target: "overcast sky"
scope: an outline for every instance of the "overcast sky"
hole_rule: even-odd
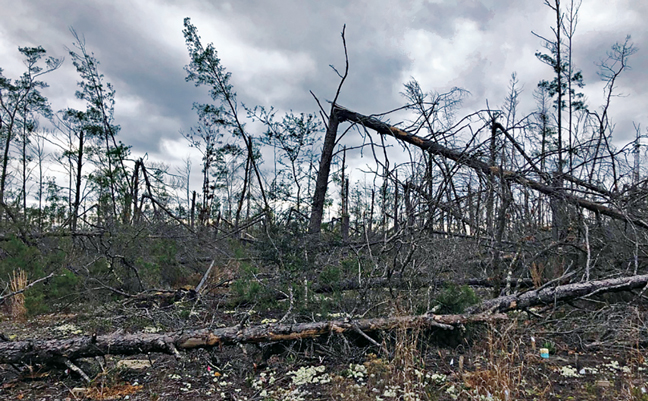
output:
[[[52,56],[67,56],[66,47],[72,47],[71,27],[85,37],[87,47],[100,62],[100,71],[116,90],[116,122],[122,126],[119,139],[133,146],[134,155],[149,154],[150,159],[179,165],[190,152],[181,134],[197,122],[191,103],[207,101],[207,90],[185,82],[183,68],[189,60],[182,32],[184,17],[191,17],[204,43],[213,42],[240,98],[246,105],[273,106],[281,111],[314,112],[318,109],[308,90],[325,99],[332,99],[339,80],[328,64],[344,68],[344,55],[339,32],[345,23],[350,63],[349,77],[338,103],[365,114],[385,112],[403,105],[403,83],[415,77],[425,91],[443,92],[457,85],[471,92],[462,109],[468,111],[503,105],[511,73],[516,72],[523,90],[518,116],[533,111],[533,91],[541,79],[552,80],[551,69],[537,60],[533,53],[544,48],[532,31],[549,38],[555,17],[541,0],[444,0],[302,1],[240,0],[231,2],[214,0],[165,1],[161,0],[0,0],[0,66],[7,77],[16,78],[25,70],[17,47],[42,45]],[[617,91],[626,97],[614,99],[611,111],[618,143],[633,138],[632,121],[648,126],[648,49],[645,45],[647,37],[648,2],[644,0],[583,0],[574,42],[574,65],[583,71],[588,104],[595,110],[602,102],[603,87],[595,65],[613,44],[630,34],[639,51],[629,62],[633,68],[621,77]],[[82,106],[74,97],[78,76],[68,56],[63,66],[45,78],[51,87],[43,91],[55,110]],[[199,170],[200,159],[194,161],[194,172]]]

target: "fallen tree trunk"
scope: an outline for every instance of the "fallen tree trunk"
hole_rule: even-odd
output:
[[[154,334],[146,333],[124,334],[116,334],[101,336],[81,336],[59,340],[29,340],[9,342],[0,342],[0,364],[36,363],[53,364],[59,365],[76,359],[107,355],[131,355],[155,352],[176,354],[178,349],[187,349],[228,345],[243,343],[256,343],[286,341],[313,338],[332,333],[342,333],[350,331],[368,332],[401,328],[425,327],[451,330],[463,324],[478,322],[488,322],[506,319],[504,314],[448,315],[428,315],[352,320],[348,319],[319,322],[290,324],[267,324],[244,327],[238,326]]]
[[[552,197],[558,198],[579,207],[648,229],[648,223],[640,219],[629,216],[621,211],[612,208],[568,193],[562,188],[551,186],[525,177],[521,174],[513,171],[503,170],[496,166],[492,166],[476,157],[468,154],[447,148],[434,141],[428,140],[389,125],[373,117],[363,115],[336,105],[334,109],[340,123],[346,121],[354,122],[376,131],[382,135],[392,136],[399,140],[416,146],[432,154],[439,155],[480,172],[488,176],[500,176],[504,179],[509,180]]]
[[[155,334],[146,333],[124,334],[116,334],[101,336],[81,336],[60,340],[32,340],[0,342],[0,364],[34,363],[61,364],[80,358],[107,355],[131,355],[155,352],[178,354],[178,349],[187,349],[228,345],[243,343],[256,343],[286,341],[313,338],[328,334],[352,331],[368,332],[404,328],[424,327],[451,330],[463,324],[479,322],[489,322],[506,319],[505,311],[527,308],[536,305],[542,305],[607,292],[626,291],[648,286],[648,274],[630,277],[618,278],[570,284],[533,290],[520,294],[500,297],[485,301],[469,310],[468,314],[460,315],[427,315],[352,320],[348,319],[306,323],[289,324],[273,323],[246,327],[236,326],[213,329],[204,329]]]
[[[354,291],[366,289],[391,288],[404,289],[414,289],[426,287],[442,287],[450,285],[493,288],[497,285],[504,288],[508,283],[513,287],[524,288],[534,287],[533,280],[524,278],[512,278],[509,283],[501,279],[499,283],[494,279],[488,278],[470,278],[454,280],[437,279],[433,280],[424,280],[410,277],[406,278],[394,276],[390,278],[382,277],[366,278],[360,282],[356,279],[345,279],[332,284],[314,284],[308,290],[317,294],[328,294],[338,291]],[[124,303],[145,303],[154,302],[163,305],[169,305],[180,300],[195,300],[199,289],[194,290],[181,288],[177,290],[151,290],[134,295],[126,294],[128,298]],[[289,295],[282,291],[277,291],[266,296],[265,300],[283,300],[288,299]],[[229,279],[216,284],[211,288],[229,287],[235,279]],[[232,306],[250,302],[247,300],[241,301],[231,297],[227,304]],[[111,289],[115,292],[119,290]]]
[[[496,284],[502,287],[506,286],[507,282],[501,279],[498,284],[496,279],[487,278],[483,279],[479,278],[472,278],[452,280],[445,280],[441,279],[433,280],[425,280],[414,278],[408,278],[394,277],[390,278],[381,277],[377,278],[369,278],[360,282],[356,279],[348,279],[329,285],[314,285],[311,291],[322,294],[329,293],[336,291],[343,291],[358,290],[368,288],[419,288],[432,286],[435,287],[443,287],[447,285],[455,285],[459,286],[466,285],[476,287],[495,287]],[[528,288],[534,285],[532,279],[510,279],[510,285]]]
[[[551,304],[560,301],[593,295],[597,293],[627,291],[648,286],[648,275],[639,275],[635,276],[576,283],[563,285],[552,287],[542,288],[525,292],[521,294],[499,297],[485,301],[478,305],[469,309],[469,313],[478,313],[487,311],[496,312],[504,312],[516,309],[524,309],[533,306]]]

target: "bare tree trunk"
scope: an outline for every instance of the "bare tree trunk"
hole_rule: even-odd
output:
[[[191,210],[190,214],[191,222],[191,228],[193,229],[195,226],[195,216],[196,196],[196,191],[193,191],[193,193],[191,203]]]
[[[500,297],[485,301],[480,304],[473,307],[469,308],[469,313],[474,313],[487,311],[494,312],[503,312],[511,310],[523,310],[531,306],[553,304],[556,302],[577,298],[598,293],[628,291],[644,287],[648,282],[648,275],[633,276],[576,283],[543,288],[528,291],[521,294]]]
[[[345,71],[343,75],[338,74],[341,79],[337,89],[336,94],[332,102],[319,166],[313,198],[311,213],[309,224],[309,233],[317,238],[321,231],[321,225],[330,170],[330,165],[332,161],[333,152],[337,136],[339,121],[335,111],[337,107],[336,103],[343,85],[348,74],[349,65],[348,58],[345,35],[345,25],[341,33],[345,55]]]
[[[335,143],[337,135],[337,131],[339,123],[338,118],[335,112],[335,104],[332,104],[328,124],[323,145],[321,157],[315,186],[315,190],[313,198],[309,227],[309,233],[316,236],[320,234],[327,188]]]
[[[6,180],[7,174],[7,169],[9,157],[9,153],[12,133],[12,125],[11,123],[6,131],[6,137],[4,151],[2,161],[2,172],[0,178],[0,203],[4,203],[5,199],[4,195],[5,195]]]
[[[349,237],[350,222],[349,205],[349,179],[345,177],[343,188],[343,200],[344,210],[342,216],[342,237],[343,241],[348,241]]]
[[[349,223],[348,200],[348,180],[345,175],[346,153],[346,145],[343,150],[343,154],[341,170],[341,235],[343,241],[348,241],[349,229]]]
[[[373,229],[374,209],[375,205],[375,189],[376,188],[372,187],[371,196],[371,201],[370,210],[367,228],[367,236],[369,237],[372,235]]]
[[[557,142],[558,164],[558,168],[553,180],[554,187],[562,190],[564,182],[563,176],[564,168],[563,145],[562,127],[563,89],[562,85],[563,79],[563,67],[561,59],[562,45],[561,40],[562,22],[562,18],[560,6],[560,0],[555,0],[555,6],[553,8],[556,14],[556,27],[555,31],[556,37],[556,61],[557,95],[557,131],[558,137]],[[569,217],[566,208],[566,204],[559,196],[551,198],[552,221],[553,231],[555,240],[563,240],[567,235],[569,223]]]
[[[43,226],[42,208],[44,188],[44,171],[43,167],[44,155],[44,148],[43,143],[39,141],[37,146],[38,146],[39,169],[38,204],[38,222],[39,232],[42,232]]]
[[[318,322],[284,324],[280,323],[265,324],[245,327],[240,325],[230,327],[179,331],[166,333],[145,333],[79,336],[60,340],[29,340],[0,342],[0,364],[36,363],[63,364],[67,360],[106,355],[134,355],[156,352],[177,354],[179,349],[189,349],[201,347],[215,347],[243,343],[256,343],[289,341],[320,337],[327,334],[355,331],[369,332],[412,327],[427,327],[451,331],[464,324],[502,320],[506,319],[506,315],[493,312],[525,309],[535,305],[543,305],[599,293],[625,291],[642,288],[648,283],[648,275],[635,276],[563,285],[528,291],[521,294],[500,297],[486,301],[469,309],[468,315],[441,315],[427,314],[423,315],[351,320],[347,319]]]
[[[503,272],[501,260],[501,252],[503,237],[507,221],[508,209],[512,201],[512,195],[508,181],[502,179],[500,183],[501,185],[501,201],[497,221],[497,225],[494,239],[493,254],[493,278],[495,283],[497,283],[494,289],[494,296],[500,296],[501,288],[500,286],[503,279]]]
[[[247,156],[244,174],[244,178],[242,191],[239,200],[235,216],[235,229],[238,229],[240,220],[240,216],[243,206],[244,201],[245,199],[246,191],[249,191],[248,187],[249,183],[250,172],[251,158],[254,156],[248,152],[248,158]],[[251,148],[251,143],[247,145]],[[251,142],[251,138],[247,141]]]
[[[470,234],[473,235],[473,227],[476,227],[476,220],[475,216],[479,209],[474,207],[474,197],[473,192],[471,186],[471,179],[467,186],[467,203],[469,220]]]
[[[23,127],[22,131],[23,135],[22,140],[22,191],[22,200],[23,218],[26,223],[27,221],[27,200],[26,202],[27,194],[27,143],[28,139],[27,130],[27,108],[25,103],[23,114]]]
[[[409,180],[405,185],[404,191],[404,195],[405,209],[406,215],[407,229],[411,232],[413,231],[415,224],[415,217],[414,208],[412,202],[412,189],[411,191],[412,184]]]
[[[113,214],[112,219],[116,218],[117,214],[117,203],[115,193],[115,181],[114,177],[115,171],[113,170],[110,152],[109,137],[109,133],[106,129],[105,132],[106,154],[107,164],[108,162],[109,188],[112,205],[112,212]]]
[[[562,176],[564,168],[563,153],[562,128],[562,103],[563,99],[562,80],[563,71],[561,57],[562,48],[561,43],[562,19],[560,8],[560,0],[555,0],[556,23],[556,27],[555,31],[556,35],[556,64],[557,86],[557,102],[558,100],[557,109],[557,116],[558,150],[557,148],[558,156],[558,187],[562,187]]]
[[[381,215],[382,213],[381,220],[382,232],[385,239],[387,235],[386,233],[387,219],[387,193],[388,189],[387,180],[388,174],[387,161],[383,168],[383,181],[381,190],[382,194]]]
[[[399,231],[400,227],[399,220],[399,190],[398,175],[398,171],[396,168],[395,172],[394,185],[394,206],[393,204],[394,225],[393,225],[395,233]]]
[[[489,235],[494,236],[494,210],[496,179],[495,175],[488,175],[488,181],[489,185],[486,206],[486,224]],[[497,146],[496,138],[497,130],[494,118],[491,124],[490,153],[489,163],[492,167],[496,165],[496,144]]]
[[[633,186],[639,185],[640,177],[640,147],[641,145],[640,140],[641,136],[640,129],[640,125],[635,125],[636,135],[633,154],[634,153],[633,179],[632,182]]]
[[[432,232],[434,230],[434,205],[432,201],[434,196],[433,179],[433,169],[432,154],[425,154],[426,168],[426,173],[425,177],[427,192],[427,220],[426,224]]]
[[[134,168],[132,188],[133,192],[132,198],[133,218],[132,220],[134,224],[138,223],[141,216],[141,211],[138,206],[139,194],[139,175],[140,169],[144,161],[140,158],[140,159],[136,161]]]
[[[155,214],[157,215],[157,212],[156,203],[154,200],[152,189],[148,175],[147,171],[143,163],[143,161],[140,165],[145,181],[146,186],[149,198],[152,200],[153,209]]]
[[[77,157],[76,175],[75,190],[75,197],[73,205],[72,226],[72,230],[74,233],[77,229],[77,222],[79,214],[79,207],[81,199],[82,177],[83,155],[84,139],[84,132],[81,128],[79,131],[79,147]]]
[[[213,329],[185,330],[176,332],[151,334],[146,333],[81,336],[60,340],[41,340],[0,342],[0,363],[7,364],[27,363],[31,364],[40,363],[63,365],[65,361],[81,358],[108,355],[134,355],[155,352],[178,354],[178,350],[239,344],[289,341],[315,338],[332,333],[357,332],[371,332],[411,327],[423,327],[452,330],[465,324],[480,322],[489,322],[507,319],[503,314],[485,314],[481,315],[424,315],[352,320],[338,320],[304,323],[277,323],[243,327],[239,325]]]

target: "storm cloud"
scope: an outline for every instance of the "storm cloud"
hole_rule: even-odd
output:
[[[314,112],[319,108],[308,91],[312,90],[322,101],[333,98],[339,79],[329,65],[344,69],[344,55],[340,34],[345,23],[350,65],[349,77],[338,102],[362,113],[380,113],[404,105],[403,83],[415,77],[426,91],[444,92],[455,86],[471,91],[463,106],[466,113],[486,106],[497,107],[503,103],[511,73],[516,72],[523,90],[518,115],[529,113],[534,109],[532,93],[540,79],[551,79],[551,69],[537,60],[534,53],[543,50],[542,41],[531,32],[550,37],[554,16],[541,0],[506,2],[492,0],[438,1],[265,1],[241,0],[234,2],[198,0],[179,2],[156,0],[17,1],[0,0],[0,65],[6,77],[17,78],[24,68],[17,47],[43,45],[50,55],[63,57],[74,40],[68,28],[72,27],[85,38],[87,47],[100,61],[100,71],[116,90],[116,122],[122,126],[118,139],[132,146],[135,155],[147,153],[153,159],[174,164],[191,153],[180,131],[187,131],[197,121],[191,104],[208,101],[207,90],[186,82],[183,68],[189,61],[182,33],[183,19],[190,16],[204,42],[213,42],[237,92],[239,100],[249,106],[273,106],[281,111]],[[574,65],[583,71],[586,85],[584,91],[593,110],[602,103],[603,85],[597,74],[596,62],[604,58],[611,45],[630,34],[640,51],[629,61],[633,68],[620,78],[616,92],[625,96],[614,99],[610,115],[617,126],[614,139],[620,143],[633,138],[632,121],[648,126],[646,107],[648,102],[648,59],[643,48],[647,35],[644,23],[648,18],[648,4],[634,0],[583,1],[574,42]],[[80,106],[74,95],[78,76],[69,59],[62,68],[45,77],[50,86],[44,92],[56,110]]]

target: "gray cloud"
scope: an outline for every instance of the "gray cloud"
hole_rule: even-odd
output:
[[[64,46],[72,47],[71,25],[86,38],[87,46],[99,58],[101,71],[117,90],[116,122],[122,125],[121,141],[132,145],[136,154],[148,153],[160,160],[177,160],[185,155],[178,148],[182,142],[179,130],[188,130],[196,120],[191,103],[207,101],[206,90],[185,82],[183,67],[188,61],[181,30],[183,17],[192,17],[205,43],[213,41],[226,68],[230,71],[240,100],[249,105],[272,105],[281,110],[312,112],[318,109],[308,90],[312,90],[323,100],[332,98],[339,80],[328,64],[333,64],[340,70],[345,67],[340,32],[345,23],[350,62],[350,74],[339,103],[366,113],[382,112],[402,105],[402,84],[414,76],[426,90],[444,91],[459,85],[472,93],[465,103],[465,112],[484,107],[487,99],[492,107],[503,103],[510,74],[516,70],[524,90],[520,115],[533,110],[532,91],[540,79],[551,79],[551,69],[537,61],[534,55],[543,45],[530,31],[549,36],[553,16],[541,2],[455,1],[265,1],[243,0],[233,2],[196,0],[181,3],[161,0],[121,1],[0,1],[1,68],[12,78],[22,71],[17,46],[42,45],[54,55],[65,55]],[[648,15],[648,6],[632,0],[606,2],[599,0],[584,3],[574,45],[575,65],[583,70],[591,102],[600,102],[595,65],[613,43],[631,33],[640,49],[647,39],[643,23]],[[630,61],[634,69],[619,81],[619,91],[632,96],[614,100],[613,118],[619,122],[619,140],[628,139],[628,123],[646,118],[648,56],[643,50]],[[72,106],[77,74],[70,62],[46,79],[52,85],[46,93],[56,108]],[[349,136],[350,144],[360,140]]]

